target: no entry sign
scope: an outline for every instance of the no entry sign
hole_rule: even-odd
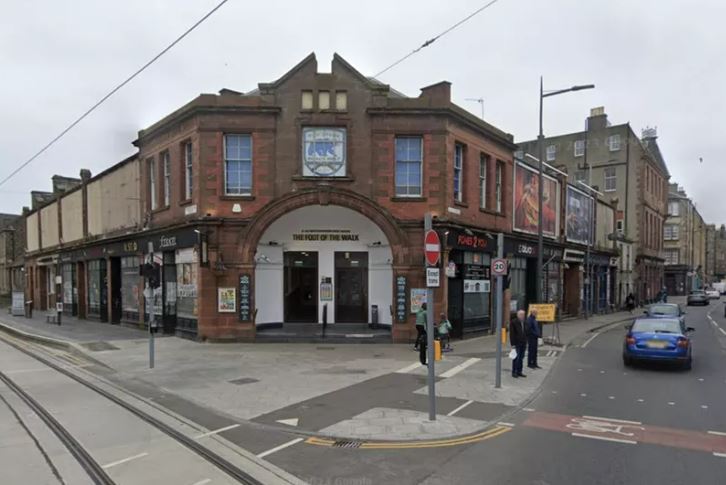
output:
[[[432,230],[428,230],[425,235],[425,241],[424,239],[425,247],[424,246],[425,252],[426,261],[429,266],[436,266],[439,262],[441,246],[439,237],[436,231]]]

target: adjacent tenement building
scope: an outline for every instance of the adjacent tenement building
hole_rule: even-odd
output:
[[[622,250],[632,247],[633,255],[621,254],[621,258],[632,259],[632,270],[621,266],[617,300],[621,305],[627,294],[632,292],[640,302],[654,299],[664,284],[664,268],[662,236],[666,214],[669,172],[657,144],[655,129],[644,130],[640,139],[628,123],[614,125],[610,123],[603,108],[591,109],[584,131],[545,138],[545,162],[566,171],[572,184],[584,190],[580,181],[600,191],[617,207],[616,232],[632,243],[618,244]],[[538,155],[537,140],[519,143],[520,152]]]
[[[672,295],[685,295],[692,290],[703,288],[706,278],[708,228],[693,202],[687,195],[684,189],[676,184],[670,184],[668,198],[668,217],[665,224],[663,238],[665,265],[665,280],[668,293]]]

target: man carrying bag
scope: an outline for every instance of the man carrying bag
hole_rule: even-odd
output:
[[[510,342],[511,345],[516,352],[516,356],[512,362],[512,378],[527,377],[522,373],[523,367],[523,360],[527,345],[527,341],[525,331],[525,314],[524,310],[519,310],[515,319],[511,321],[509,326]]]

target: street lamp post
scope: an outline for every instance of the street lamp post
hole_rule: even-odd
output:
[[[543,164],[545,159],[544,148],[543,119],[543,102],[544,98],[569,92],[595,88],[594,84],[584,85],[576,85],[566,89],[556,90],[545,92],[543,89],[543,78],[541,75],[540,80],[539,116],[538,155],[539,159],[538,168],[538,243],[537,266],[537,289],[536,293],[539,302],[545,301],[542,289],[543,253]]]

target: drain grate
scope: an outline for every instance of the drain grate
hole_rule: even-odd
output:
[[[247,377],[243,377],[243,378],[236,379],[228,381],[229,383],[239,385],[249,384],[259,382],[259,380],[257,379]]]
[[[358,441],[340,440],[338,440],[333,443],[332,447],[345,448],[358,448],[360,447],[362,443]]]

